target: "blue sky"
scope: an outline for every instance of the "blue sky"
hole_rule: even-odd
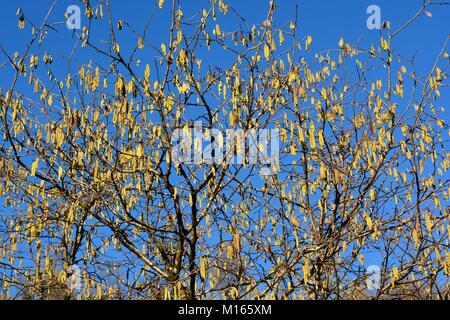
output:
[[[366,43],[378,41],[378,31],[366,29],[366,10],[369,5],[374,4],[380,6],[383,20],[391,21],[392,30],[406,22],[421,6],[422,0],[375,1],[371,0],[347,0],[339,1],[327,0],[317,1],[311,0],[293,1],[277,1],[278,8],[275,18],[279,24],[293,19],[295,15],[295,7],[298,6],[299,30],[300,34],[309,34],[313,36],[316,49],[325,49],[336,45],[339,38],[343,36],[350,41],[355,41],[363,36]],[[409,27],[409,31],[399,37],[398,48],[407,53],[419,52],[425,62],[429,53],[434,53],[449,34],[450,6],[433,6],[430,10],[433,18],[421,17]],[[35,22],[39,22],[45,15],[52,1],[38,1],[17,0],[2,3],[0,38],[1,44],[6,48],[12,49],[23,43],[25,39],[17,36],[17,18],[15,14],[18,7],[23,8],[25,14],[31,17]],[[125,1],[111,0],[114,16],[129,21],[131,25],[138,27],[142,26],[154,7],[154,1],[136,0]],[[269,1],[255,0],[245,1],[225,1],[235,8],[250,24],[259,23],[265,19]],[[155,15],[150,30],[154,29],[161,30],[169,18],[169,6],[166,4],[163,10]],[[63,21],[62,17],[67,6],[73,4],[81,4],[75,0],[63,0],[58,3],[50,22]],[[206,0],[196,1],[194,6],[187,1],[183,2],[183,10],[187,15],[208,2]],[[151,37],[161,37],[161,32],[151,33]],[[60,30],[65,37],[71,32],[67,30]]]

